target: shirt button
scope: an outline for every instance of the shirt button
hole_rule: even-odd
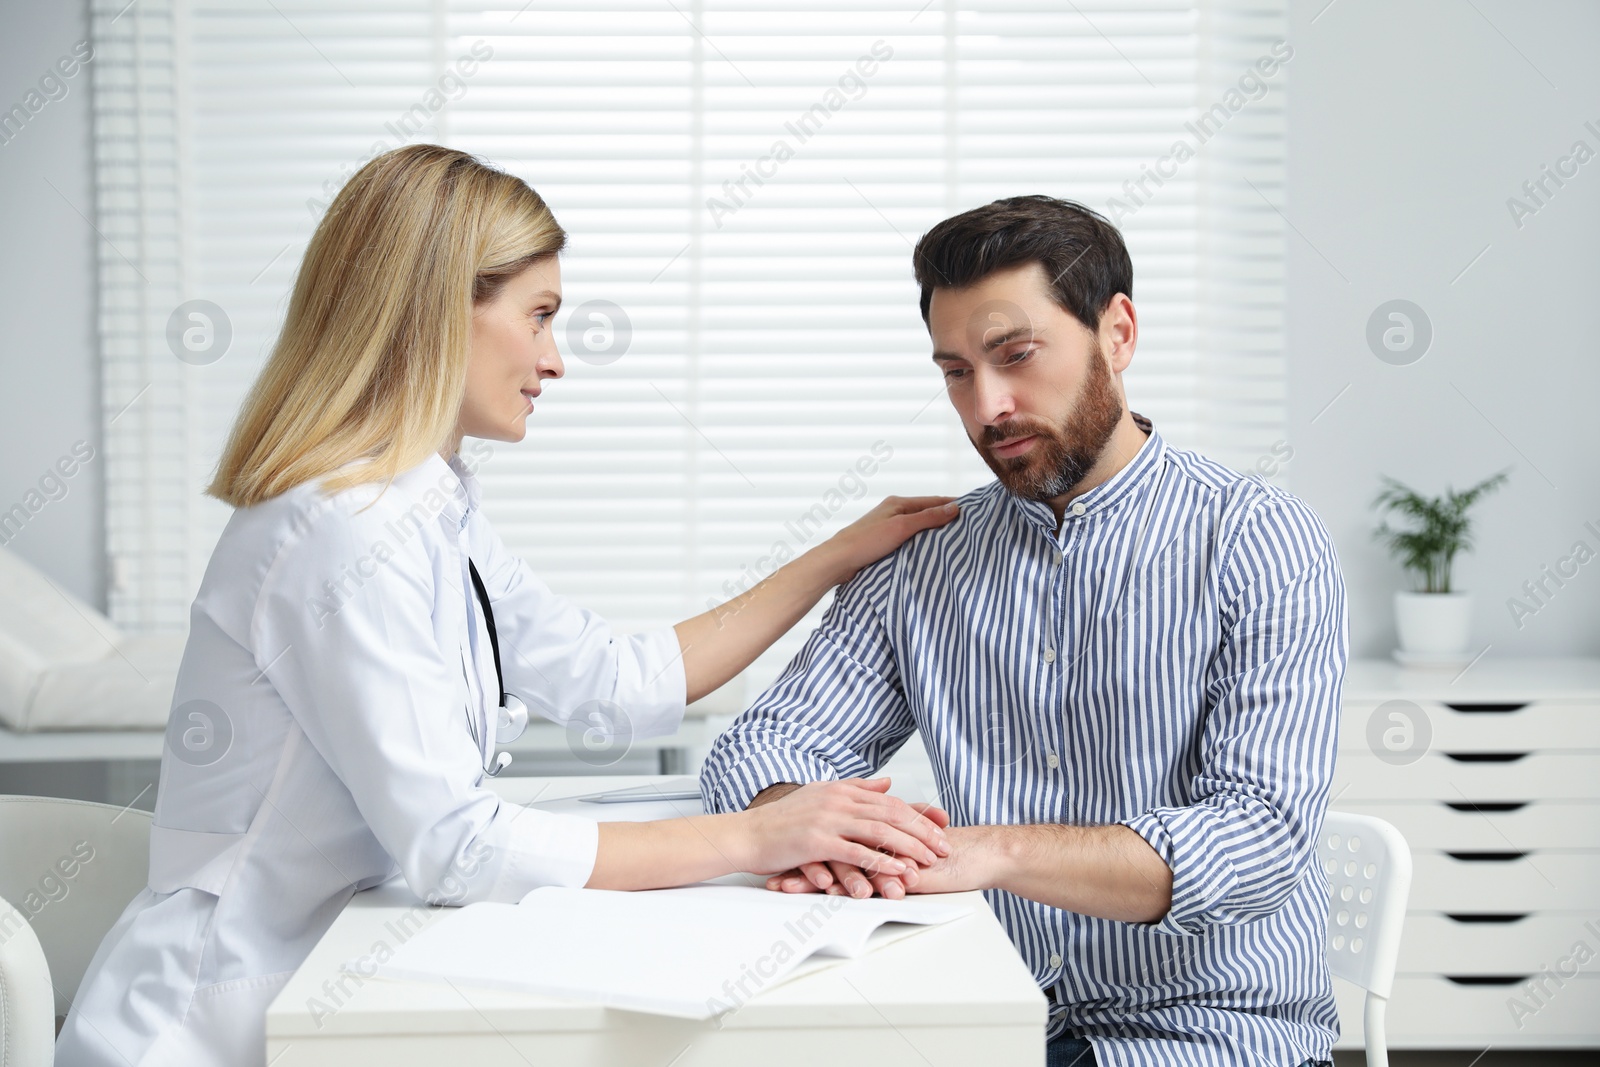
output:
[[[1072,513],[1076,516],[1083,516],[1086,512],[1086,507],[1080,502],[1074,502],[1071,506]]]
[[[1049,959],[1049,963],[1052,968],[1060,968],[1062,965],[1062,957],[1057,953],[1052,953]]]
[[[1064,564],[1064,553],[1058,551],[1055,555],[1054,562],[1056,566],[1060,566]]]
[[[1059,757],[1053,753],[1047,755],[1047,764],[1050,769],[1058,769],[1060,762]]]
[[[1056,657],[1056,651],[1052,648],[1047,648],[1044,652],[1043,656],[1045,663],[1053,663]]]

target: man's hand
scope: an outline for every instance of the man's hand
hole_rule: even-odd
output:
[[[819,892],[863,898],[877,894],[890,899],[900,899],[906,895],[907,887],[916,885],[921,877],[920,869],[913,867],[898,875],[881,871],[869,871],[847,863],[827,861],[808,863],[768,879],[767,888],[792,892]],[[794,783],[777,783],[761,791],[749,804],[750,809],[781,798],[801,787]],[[941,830],[949,825],[949,816],[941,809],[932,804],[913,803],[908,806],[923,815]]]
[[[871,872],[840,862],[810,863],[768,878],[767,889],[795,893],[819,892],[863,898],[875,894],[890,899],[901,899],[908,893],[940,893],[989,888],[997,881],[1001,856],[1000,843],[987,827],[950,828],[946,832],[951,854],[926,867],[908,870],[900,875]],[[930,803],[909,805],[943,828],[949,825],[948,814]],[[752,807],[784,795],[797,787],[787,782],[770,787],[752,800]]]
[[[767,889],[795,893],[818,892],[866,897],[874,893],[895,900],[909,894],[946,893],[997,888],[1054,907],[1117,922],[1157,923],[1171,907],[1172,871],[1146,840],[1125,825],[1074,826],[1049,824],[948,827],[948,816],[936,807],[915,804],[910,806],[945,828],[950,853],[932,864],[893,875],[870,873],[843,863],[809,863],[768,878]],[[752,806],[774,792],[795,787],[776,785],[757,797]]]
[[[1046,824],[954,827],[945,830],[951,853],[936,863],[916,871],[914,885],[903,875],[905,893],[945,893],[996,888],[1061,909],[1120,922],[1149,923],[1160,921],[1171,906],[1172,873],[1154,849],[1128,827],[1116,824],[1084,827]],[[817,892],[818,887],[799,871],[789,871],[768,880],[768,888],[789,892]],[[870,884],[876,889],[883,880],[873,876]]]
[[[991,827],[953,827],[945,831],[951,846],[950,854],[927,867],[908,871],[901,876],[871,875],[843,864],[807,864],[808,868],[826,867],[823,872],[792,870],[768,879],[767,886],[770,890],[795,893],[822,892],[862,898],[875,892],[889,899],[899,899],[908,894],[951,893],[993,888],[998,884],[1004,857],[1002,843]],[[815,876],[820,872],[825,883],[819,887]]]
[[[742,860],[744,870],[764,873],[795,868],[796,864],[815,865],[834,863],[891,877],[932,865],[949,852],[942,821],[934,820],[915,807],[887,794],[889,778],[810,782],[803,786],[764,791],[739,818],[741,826],[748,826],[748,856]]]

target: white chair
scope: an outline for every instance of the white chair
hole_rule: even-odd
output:
[[[1318,843],[1318,853],[1330,882],[1330,912],[1326,955],[1332,973],[1365,989],[1364,1022],[1367,1067],[1388,1067],[1385,1018],[1395,970],[1412,876],[1412,859],[1408,844],[1395,826],[1375,817],[1328,811]]]
[[[47,1067],[53,1060],[57,1017],[64,1017],[99,943],[131,901],[147,884],[151,815],[142,810],[56,798],[0,795],[0,1067]]]
[[[48,964],[38,939],[24,915],[6,900],[0,897],[0,1067],[48,1067],[53,1061],[55,1031]]]

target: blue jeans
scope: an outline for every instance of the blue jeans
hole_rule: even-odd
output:
[[[1064,1033],[1047,1043],[1046,1067],[1095,1067],[1097,1062],[1091,1045],[1086,1039],[1072,1037],[1069,1033]],[[1308,1060],[1299,1067],[1316,1067],[1327,1061],[1316,1061]]]
[[[1092,1048],[1087,1040],[1073,1037],[1068,1033],[1064,1033],[1047,1043],[1046,1067],[1095,1067],[1097,1061]]]

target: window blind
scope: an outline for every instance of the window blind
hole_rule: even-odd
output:
[[[735,593],[891,494],[960,493],[990,479],[945,398],[918,312],[909,256],[916,238],[940,218],[1005,195],[1039,192],[1081,200],[1117,221],[1133,256],[1142,341],[1126,379],[1131,401],[1171,439],[1246,470],[1271,455],[1283,432],[1283,97],[1292,55],[1282,0],[877,3],[644,0],[494,6],[467,2],[93,0],[96,145],[112,617],[135,628],[181,626],[228,509],[200,495],[243,395],[272,345],[303,248],[331,196],[367,157],[407,141],[430,140],[471,151],[529,181],[571,234],[557,334],[569,370],[541,396],[524,443],[494,443],[482,469],[488,512],[506,542],[554,587],[628,629],[670,623]],[[775,672],[810,627],[803,623],[752,670],[758,681]]]

